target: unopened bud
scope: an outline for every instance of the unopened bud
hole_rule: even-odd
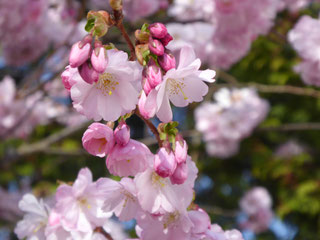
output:
[[[184,163],[182,163],[178,164],[174,172],[170,177],[171,183],[174,184],[183,184],[186,180],[188,176],[188,166],[185,161]]]
[[[142,32],[142,31],[138,29],[138,30],[135,31],[135,36],[137,40],[141,43],[148,43],[149,41],[150,34],[147,32]]]
[[[169,42],[173,40],[173,38],[168,32],[165,37],[161,39],[160,40],[164,46],[167,46]]]
[[[148,46],[150,51],[150,52],[158,56],[162,56],[164,53],[164,47],[162,43],[159,40],[151,38],[150,37]]]
[[[77,70],[76,68],[72,68],[69,66],[67,66],[65,70],[61,75],[62,81],[64,86],[66,90],[70,91],[71,87],[77,82],[73,79],[76,79],[72,76],[77,72]]]
[[[95,71],[99,72],[97,73],[102,73],[104,72],[106,68],[108,63],[108,57],[107,59],[106,49],[105,51],[104,47],[97,47],[92,51],[91,58],[91,63]]]
[[[143,54],[146,51],[148,51],[148,44],[140,44],[135,47],[135,51],[138,62],[139,62],[142,66],[144,61]]]
[[[165,148],[161,148],[157,154],[155,156],[154,164],[154,168],[157,174],[162,177],[165,178],[171,176],[174,172],[177,166],[174,155],[172,151],[168,152]]]
[[[155,24],[151,24],[149,27],[150,32],[152,37],[160,39],[165,37],[167,33],[167,29],[165,25],[161,23],[153,23]]]
[[[120,123],[118,127],[115,129],[114,133],[115,139],[118,145],[124,146],[129,142],[130,138],[130,129],[128,125],[124,122],[125,123]]]
[[[122,0],[110,0],[109,2],[112,9],[118,11],[122,10]]]
[[[188,149],[186,141],[184,141],[181,143],[180,141],[176,141],[175,146],[175,155],[177,163],[182,163],[186,162],[187,157],[187,153]]]
[[[79,69],[79,73],[80,75],[83,79],[85,81],[89,84],[93,84],[93,83],[98,81],[99,79],[99,73],[96,71],[90,66],[89,66],[88,62],[85,62],[85,63],[81,65],[78,69]]]
[[[152,89],[159,85],[162,81],[162,76],[161,69],[156,65],[155,61],[151,58],[149,61],[148,65],[146,69],[146,77],[149,84]]]
[[[73,45],[69,56],[69,60],[70,66],[74,68],[78,67],[84,63],[86,62],[90,55],[91,47],[91,43],[87,43],[83,45],[83,43],[79,42],[78,42]]]
[[[151,87],[147,77],[146,75],[146,71],[144,70],[142,74],[143,78],[142,76],[143,87],[142,85],[144,91],[146,94],[148,96],[152,89],[152,87]]]
[[[168,50],[166,50],[166,51],[163,55],[158,58],[158,62],[162,69],[167,72],[168,71],[171,69],[176,67],[176,62],[175,58],[172,53]]]

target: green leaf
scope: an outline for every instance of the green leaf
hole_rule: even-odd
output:
[[[93,18],[88,20],[86,25],[85,28],[86,31],[89,32],[93,29],[95,23],[95,19]]]

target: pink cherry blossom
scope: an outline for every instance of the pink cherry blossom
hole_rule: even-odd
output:
[[[146,213],[142,215],[138,218],[138,224],[141,229],[141,239],[167,240],[173,240],[171,239],[182,240],[189,239],[190,235],[190,228],[192,227],[192,223],[188,216],[186,212],[173,211],[173,212],[167,213],[159,217],[150,215]]]
[[[193,102],[198,102],[202,101],[204,95],[206,95],[208,91],[208,86],[202,81],[210,82],[214,82],[215,71],[211,70],[200,71],[199,69],[201,64],[201,61],[195,57],[195,54],[192,48],[188,47],[185,47],[181,49],[179,65],[178,65],[177,69],[172,69],[168,71],[165,75],[161,84],[156,87],[158,92],[157,97],[157,104],[158,108],[157,112],[157,116],[160,120],[164,122],[168,122],[172,120],[172,112],[170,104],[170,100],[176,107],[184,107]]]
[[[188,170],[188,178],[183,184],[179,185],[175,185],[171,183],[169,178],[162,178],[155,172],[153,168],[149,168],[145,171],[136,175],[134,179],[137,189],[138,193],[137,195],[141,206],[143,210],[153,213],[173,212],[176,210],[186,209],[192,201],[193,193],[193,188],[195,179],[198,171],[195,165],[192,161],[190,157],[187,158]]]
[[[226,158],[235,154],[238,150],[240,141],[244,138],[250,135],[253,130],[267,115],[269,108],[268,102],[258,97],[254,89],[235,89],[231,90],[225,89],[221,89],[214,95],[216,102],[214,103],[204,103],[197,108],[195,112],[196,126],[197,130],[203,133],[203,138],[206,143],[207,152],[211,155]]]
[[[76,180],[72,186],[64,184],[59,186],[56,193],[56,204],[55,208],[57,212],[61,217],[61,224],[66,230],[70,231],[87,232],[91,232],[95,227],[100,226],[101,222],[110,217],[110,213],[103,212],[101,209],[104,201],[100,191],[96,188],[96,183],[92,181],[92,174],[88,168],[83,168],[85,169],[81,169]]]
[[[25,238],[29,240],[36,239],[45,239],[45,228],[47,224],[50,209],[42,200],[38,201],[33,194],[25,194],[19,204],[19,208],[26,213],[24,216],[23,220],[19,221],[14,231],[17,235],[20,240]]]
[[[137,141],[130,139],[128,143],[123,146],[119,144],[116,145],[107,157],[106,162],[107,167],[110,173],[114,175],[124,177],[131,176],[135,176],[137,173],[145,171],[151,163],[153,156],[148,147],[141,143]]]
[[[137,191],[134,183],[131,178],[122,178],[120,182],[105,178],[102,178],[97,181],[97,186],[102,192],[104,196],[105,201],[102,209],[107,212],[114,212],[117,217],[122,221],[127,221],[131,219],[136,217],[141,209],[137,197]]]
[[[83,147],[91,154],[95,156],[102,157],[106,156],[111,151],[114,146],[115,142],[113,134],[113,130],[111,128],[104,124],[98,123],[92,123],[85,132],[82,138]]]
[[[108,61],[108,65],[104,73],[100,74],[98,82],[93,84],[88,84],[83,81],[77,81],[70,90],[74,108],[79,112],[90,118],[92,118],[96,121],[103,119],[107,121],[115,121],[121,116],[130,112],[135,109],[138,102],[139,90],[138,88],[141,81],[141,72],[142,70],[138,63],[128,61],[128,55],[122,51],[112,50],[107,50]]]

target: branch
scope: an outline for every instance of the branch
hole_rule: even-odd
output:
[[[108,234],[102,227],[98,227],[93,231],[101,234],[105,237],[105,238],[109,240],[113,240],[113,239],[110,234]]]
[[[86,128],[89,124],[87,123],[81,125],[73,127],[67,127],[59,132],[52,135],[38,142],[31,144],[23,145],[17,149],[17,154],[20,156],[24,155],[28,155],[46,150],[51,145],[58,142],[67,137],[77,132],[82,129]]]
[[[252,87],[256,88],[259,92],[268,93],[269,93],[284,94],[282,93],[289,94],[303,96],[307,96],[316,98],[320,98],[320,91],[310,88],[306,88],[287,85],[266,85],[257,83],[253,83],[252,82],[248,83],[244,83],[226,84],[214,84],[214,88],[219,89],[225,87],[229,88],[232,87]]]
[[[311,131],[320,130],[320,123],[288,123],[290,124],[285,124],[278,126],[260,127],[256,130],[263,132],[268,131],[280,131],[284,132],[289,131]]]
[[[140,113],[138,109],[138,107],[135,112],[135,113],[138,117],[142,119],[152,132],[155,136],[157,140],[158,144],[161,149],[162,146],[162,141],[161,141],[159,133],[157,129],[150,120],[144,118]]]
[[[136,59],[135,48],[132,42],[131,41],[129,36],[124,27],[123,22],[123,15],[122,10],[113,10],[113,14],[115,23],[114,24],[120,31],[128,45],[130,50],[130,60],[134,60]]]

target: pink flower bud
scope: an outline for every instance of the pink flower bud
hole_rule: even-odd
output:
[[[147,81],[148,81],[150,86],[152,89],[159,85],[162,81],[162,76],[161,69],[158,67],[153,59],[150,59],[150,60],[146,69],[146,73]]]
[[[176,62],[175,58],[172,53],[168,50],[163,54],[163,55],[158,58],[158,62],[162,69],[167,72],[168,71],[171,69],[176,67]]]
[[[176,160],[178,164],[186,162],[187,156],[187,151],[188,149],[186,141],[183,140],[182,143],[180,141],[176,141],[175,150],[175,154]]]
[[[182,163],[178,164],[174,172],[170,177],[170,179],[172,184],[183,184],[186,180],[188,176],[188,167],[185,161],[184,163]]]
[[[76,42],[72,47],[69,58],[69,62],[71,67],[75,68],[80,66],[86,62],[90,55],[91,47],[91,43],[87,43],[82,46],[82,43],[80,42]]]
[[[153,92],[147,97],[144,91],[142,91],[142,93],[138,102],[138,105],[140,113],[144,118],[149,119],[153,117],[154,117],[155,114],[157,109],[156,100],[157,93],[154,89]]]
[[[78,69],[79,69],[79,73],[80,75],[83,79],[85,81],[89,84],[93,84],[93,83],[98,81],[99,79],[99,73],[97,72],[91,67],[89,65],[86,61],[85,63],[81,65]]]
[[[143,89],[146,94],[146,95],[150,95],[149,94],[152,89],[152,87],[151,87],[146,74],[146,70],[144,70],[142,74],[143,81],[142,79],[143,85]]]
[[[177,163],[174,156],[173,152],[170,151],[169,154],[165,148],[161,148],[157,154],[155,155],[154,164],[154,168],[157,174],[162,177],[165,178],[171,176],[174,172],[177,166]]]
[[[130,138],[130,130],[129,126],[125,123],[120,123],[120,125],[115,129],[114,134],[115,140],[119,145],[124,146],[129,142]]]
[[[158,56],[162,56],[164,53],[164,47],[163,45],[159,40],[150,38],[149,41],[148,47],[149,47],[150,52]]]
[[[89,153],[95,156],[102,157],[106,156],[113,148],[115,143],[114,139],[113,130],[109,127],[106,125],[99,123],[92,123],[85,132],[82,138],[82,142],[83,146],[87,151]]]
[[[161,23],[154,23],[149,26],[150,34],[151,32],[152,37],[160,39],[165,37],[167,33],[167,29],[165,25]]]
[[[104,48],[105,47],[99,47],[95,48],[91,55],[91,63],[95,71],[96,71],[99,73],[103,73],[105,70],[107,66],[108,62],[106,51]]]
[[[164,46],[167,46],[169,42],[173,40],[173,38],[168,32],[165,37],[161,39],[160,40]]]
[[[73,76],[77,71],[77,69],[76,68],[72,68],[69,66],[67,66],[65,70],[62,74],[61,76],[63,84],[66,90],[67,89],[69,92],[71,88],[76,82],[75,79]]]

